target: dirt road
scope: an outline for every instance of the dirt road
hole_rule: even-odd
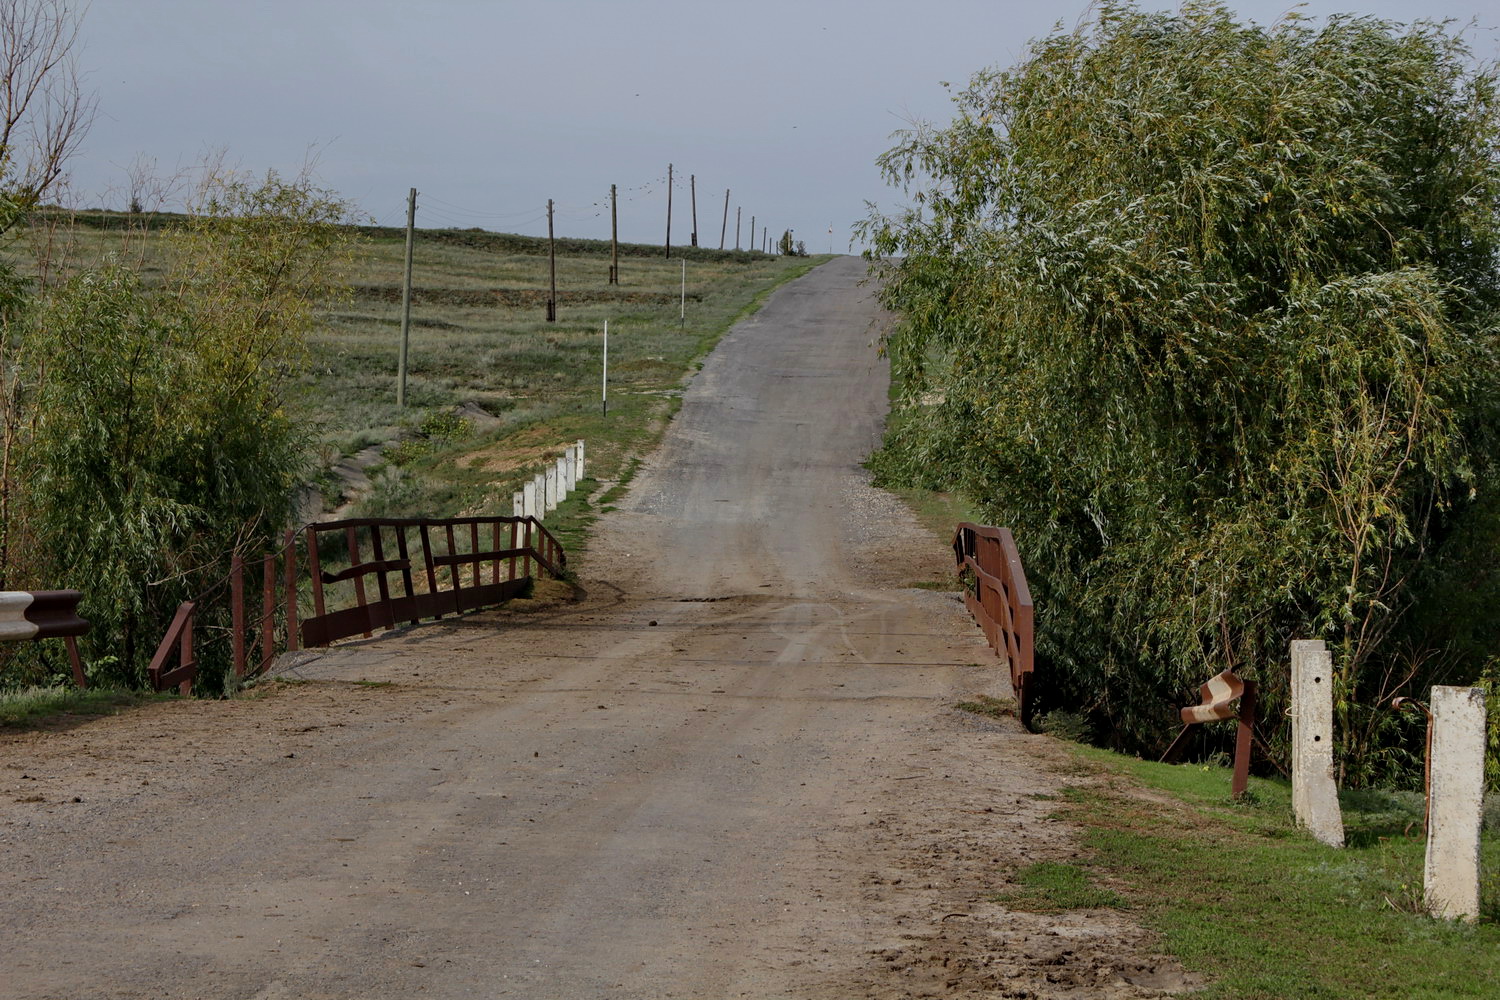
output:
[[[957,697],[1005,692],[1001,671],[954,595],[907,588],[948,571],[943,540],[921,532],[901,504],[870,486],[858,463],[877,443],[887,375],[872,346],[876,313],[856,259],[839,259],[778,292],[761,312],[732,331],[693,382],[667,439],[581,561],[587,599],[531,613],[490,612],[341,647],[297,664],[291,682],[234,702],[169,704],[49,731],[0,735],[0,997],[426,997],[629,998],[997,996],[1149,997],[1185,981],[1116,913],[1012,914],[988,899],[1024,863],[1074,854],[1072,832],[1045,818],[1058,784],[1081,779],[1049,740],[953,711]]]

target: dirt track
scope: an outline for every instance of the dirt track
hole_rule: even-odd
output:
[[[952,711],[957,697],[1006,693],[1001,671],[955,597],[904,586],[948,571],[942,540],[923,533],[897,501],[870,487],[858,464],[876,443],[887,396],[860,261],[842,258],[778,292],[760,313],[731,332],[694,382],[666,440],[581,562],[587,599],[526,614],[493,611],[349,645],[298,662],[288,683],[235,702],[167,704],[51,732],[0,734],[0,997],[905,997],[910,996],[1147,997],[1185,981],[1116,913],[1012,914],[987,900],[1021,864],[1074,854],[1070,831],[1047,819],[1046,794],[1079,777],[1051,741]]]

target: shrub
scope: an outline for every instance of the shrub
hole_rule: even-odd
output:
[[[1104,2],[1091,22],[1037,41],[1016,69],[979,73],[957,97],[953,123],[908,131],[880,161],[890,180],[915,190],[913,209],[866,224],[877,256],[892,257],[883,299],[902,316],[885,343],[903,390],[877,468],[886,477],[958,488],[996,521],[1014,527],[1037,599],[1041,705],[1082,710],[1119,746],[1159,748],[1196,684],[1229,665],[1261,681],[1270,737],[1278,737],[1287,692],[1286,641],[1325,637],[1336,654],[1336,705],[1348,778],[1409,765],[1410,755],[1373,753],[1400,745],[1406,726],[1384,707],[1392,695],[1434,678],[1478,671],[1459,655],[1477,622],[1411,610],[1423,593],[1493,585],[1485,537],[1494,533],[1496,361],[1497,109],[1493,73],[1472,69],[1463,42],[1440,25],[1337,16],[1320,25],[1291,14],[1270,28],[1241,24],[1219,3],[1190,3],[1175,15]]]

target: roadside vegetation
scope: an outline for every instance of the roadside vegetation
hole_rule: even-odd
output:
[[[221,157],[182,177],[154,178],[145,160],[131,169],[130,212],[66,212],[47,206],[94,107],[71,61],[78,13],[61,0],[20,0],[1,17],[0,216],[0,589],[79,589],[92,630],[79,641],[90,683],[129,690],[144,686],[146,664],[179,603],[220,586],[233,552],[257,556],[289,529],[317,516],[510,514],[512,493],[569,443],[585,439],[592,478],[614,478],[659,435],[677,406],[684,376],[727,328],[777,285],[826,259],[680,248],[666,261],[656,247],[621,244],[620,284],[608,285],[609,244],[590,240],[559,240],[557,322],[543,319],[548,283],[547,241],[474,230],[418,231],[407,407],[395,405],[404,231],[367,226],[355,206],[319,186],[310,168],[292,177],[224,169]],[[65,656],[55,643],[0,644],[0,692],[40,691],[68,676]],[[548,524],[575,546],[595,513],[586,484]],[[214,695],[228,688],[221,657],[200,653],[197,689]],[[600,405],[601,333],[611,323],[609,414]],[[224,638],[218,609],[199,608],[202,641]],[[47,700],[28,693],[16,705]]]
[[[1444,25],[1344,16],[1317,22],[1291,13],[1269,27],[1241,23],[1219,2],[1191,2],[1173,15],[1106,1],[1081,26],[1037,40],[1017,67],[979,73],[956,96],[952,123],[917,126],[880,160],[890,180],[909,194],[911,209],[867,223],[887,303],[901,317],[886,343],[900,391],[875,468],[883,482],[953,492],[1016,534],[1037,605],[1038,712],[1069,712],[1075,726],[1122,750],[1160,751],[1198,684],[1228,666],[1261,683],[1260,737],[1277,763],[1286,760],[1289,639],[1325,638],[1334,654],[1340,777],[1350,786],[1421,781],[1421,721],[1389,709],[1394,695],[1424,696],[1429,684],[1496,680],[1496,545],[1500,540],[1500,371],[1495,344],[1500,305],[1500,110],[1493,67],[1476,67],[1461,37]]]
[[[1228,769],[1214,764],[1170,766],[1077,746],[1083,780],[1060,791],[1056,816],[1079,826],[1086,855],[1080,863],[1040,865],[1020,878],[1021,885],[999,902],[1012,908],[1048,911],[1118,906],[1161,934],[1163,948],[1212,982],[1193,996],[1239,1000],[1492,997],[1500,971],[1500,811],[1489,809],[1483,843],[1482,920],[1475,925],[1432,920],[1422,906],[1422,793],[1347,789],[1340,798],[1349,846],[1339,850],[1319,844],[1293,823],[1288,783],[1252,778],[1245,800],[1230,799]]]

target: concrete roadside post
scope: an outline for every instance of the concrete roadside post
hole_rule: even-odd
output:
[[[1332,707],[1332,658],[1323,640],[1294,640],[1291,644],[1291,687],[1293,734],[1292,785],[1293,808],[1297,822],[1308,829],[1317,840],[1330,846],[1344,847],[1344,832],[1334,773]]]
[[[536,493],[536,482],[532,481],[523,485],[522,493],[523,503],[519,516],[526,517],[535,517],[537,512]]]
[[[565,454],[559,456],[556,461],[557,477],[559,485],[559,499],[566,499],[572,488],[569,482],[569,467],[570,463]]]
[[[1430,694],[1431,728],[1429,795],[1429,824],[1424,873],[1425,902],[1432,916],[1473,922],[1479,916],[1480,888],[1480,839],[1482,823],[1486,737],[1486,709],[1483,689],[1470,687],[1434,686]]]
[[[549,509],[547,497],[545,474],[539,472],[534,479],[536,502],[535,515],[540,521]]]
[[[564,469],[567,488],[570,493],[576,488],[576,462],[574,454],[574,447],[571,445],[565,448],[564,457]]]
[[[575,482],[585,480],[585,463],[584,459],[585,443],[583,439],[579,439],[575,444],[575,460],[576,464],[575,475]]]
[[[557,467],[554,463],[545,469],[544,476],[546,495],[546,510],[549,514],[555,509],[560,501],[559,492],[559,485],[557,481]]]
[[[517,492],[513,494],[513,517],[524,517],[524,496],[523,492]]]

